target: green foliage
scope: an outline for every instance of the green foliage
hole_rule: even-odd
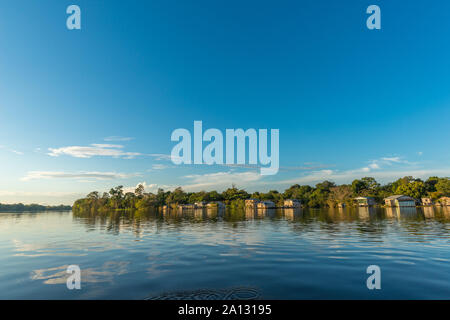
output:
[[[423,197],[426,195],[426,191],[425,184],[421,181],[412,181],[410,182],[405,184],[401,184],[395,189],[395,193],[397,194],[401,194],[412,197],[418,199]]]
[[[319,183],[314,187],[296,184],[291,186],[282,193],[276,190],[271,190],[267,192],[255,192],[251,195],[243,189],[238,189],[234,185],[221,193],[213,191],[186,192],[180,187],[172,191],[165,191],[159,188],[157,193],[145,193],[144,187],[140,185],[132,192],[124,192],[122,186],[112,188],[109,192],[102,195],[95,191],[88,194],[86,198],[75,201],[73,208],[73,212],[85,213],[108,212],[112,210],[138,210],[142,212],[149,209],[167,205],[171,207],[186,203],[223,201],[231,208],[243,208],[246,199],[253,198],[272,201],[281,207],[285,199],[299,199],[304,206],[315,207],[335,206],[339,203],[350,205],[355,203],[354,198],[358,196],[369,196],[374,198],[376,202],[382,203],[384,198],[396,194],[403,194],[418,199],[427,196],[437,199],[443,196],[450,196],[450,178],[431,177],[425,181],[408,176],[382,186],[372,176],[354,180],[351,185],[337,185],[329,180]]]
[[[342,186],[337,186],[330,188],[330,192],[328,197],[328,201],[329,205],[335,207],[338,203],[342,203],[349,204],[353,201],[353,190],[351,185],[340,185]]]
[[[437,191],[436,189],[436,185],[439,181],[441,179],[435,176],[433,177],[429,177],[425,182],[425,187],[427,192],[432,193]]]
[[[234,200],[242,199],[246,199],[250,198],[250,195],[244,190],[237,189],[234,185],[232,188],[229,188],[222,193],[223,200],[227,201],[225,202],[230,202]]]
[[[186,204],[188,201],[188,195],[183,191],[181,187],[177,187],[172,193],[170,193],[166,199],[167,204]]]
[[[436,183],[435,188],[436,186],[436,191],[443,195],[444,196],[450,196],[450,178],[442,178]]]
[[[354,195],[357,196],[369,196],[373,197],[376,196],[376,191],[380,188],[380,184],[372,177],[365,177],[361,179],[357,179],[353,181],[351,187]]]

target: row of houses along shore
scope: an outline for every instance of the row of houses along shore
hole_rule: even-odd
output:
[[[405,207],[428,206],[450,206],[450,197],[441,197],[438,201],[434,201],[430,198],[426,198],[416,199],[415,198],[403,195],[394,195],[388,197],[384,199],[384,207]],[[356,197],[355,200],[358,206],[362,207],[375,206],[377,205],[374,198],[370,197]]]
[[[386,198],[385,197],[383,206],[388,207],[405,207],[428,206],[450,206],[450,197],[442,197],[436,202],[429,198],[416,199],[405,195],[394,195]],[[302,208],[301,200],[293,199],[284,200],[283,205],[278,205],[271,201],[264,201],[257,199],[247,199],[245,202],[245,208],[262,209],[289,208]],[[214,202],[199,202],[192,204],[183,204],[175,206],[178,210],[191,209],[201,209],[205,208],[210,209],[223,209],[227,206],[222,202],[216,201]],[[367,207],[376,206],[377,204],[374,198],[370,197],[358,197],[354,199],[354,206]],[[341,208],[347,205],[343,203],[337,203],[336,206]],[[169,209],[168,205],[161,208],[165,210]]]

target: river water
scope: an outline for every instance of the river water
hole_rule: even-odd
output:
[[[213,211],[201,210],[161,214],[157,212],[114,213],[97,216],[77,216],[70,212],[0,213],[0,299],[178,299],[217,298],[226,299],[241,298],[286,299],[450,299],[450,207],[438,208],[424,208],[388,209],[369,209],[365,208],[250,211],[240,210]],[[68,290],[66,283],[68,265],[78,265],[81,271],[81,290]],[[366,283],[368,277],[367,268],[370,264],[380,267],[381,289],[369,290]]]

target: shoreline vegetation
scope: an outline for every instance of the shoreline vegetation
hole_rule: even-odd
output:
[[[72,207],[68,205],[49,206],[36,204],[32,204],[26,205],[21,203],[15,204],[4,204],[0,203],[0,212],[3,213],[10,213],[31,212],[54,211],[67,211],[72,209]]]
[[[71,208],[73,212],[79,214],[93,214],[119,211],[161,209],[189,209],[209,207],[217,207],[244,208],[253,201],[254,207],[263,208],[275,207],[279,208],[292,207],[316,208],[335,207],[351,207],[362,206],[355,198],[362,197],[369,197],[373,202],[370,206],[383,206],[385,198],[400,194],[414,199],[417,205],[450,205],[448,198],[450,194],[450,178],[431,177],[424,181],[411,176],[407,176],[382,186],[372,176],[354,180],[351,184],[336,185],[333,181],[325,181],[312,186],[294,184],[283,192],[272,190],[266,193],[260,192],[249,193],[243,189],[239,189],[234,185],[221,193],[214,191],[186,192],[180,187],[168,192],[160,188],[156,193],[146,193],[143,185],[138,185],[134,192],[124,192],[123,186],[118,186],[101,195],[98,191],[91,192],[85,198],[76,200]],[[425,198],[430,200],[423,204]]]

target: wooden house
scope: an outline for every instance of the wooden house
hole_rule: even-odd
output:
[[[421,204],[424,206],[429,206],[433,205],[433,202],[431,198],[425,197],[426,198],[421,198]]]
[[[225,208],[225,204],[224,203],[219,201],[214,201],[216,202],[211,202],[206,205],[207,208],[216,208],[221,209]]]
[[[376,204],[374,198],[370,197],[357,197],[355,199],[359,207],[365,207],[374,206]]]
[[[296,199],[286,199],[288,200],[284,200],[284,207],[287,208],[300,208],[301,206],[301,201]]]
[[[440,202],[442,206],[450,206],[450,197],[442,197],[439,199],[439,203]]]
[[[176,207],[178,207],[178,210],[191,210],[195,209],[195,205],[193,204],[180,204]]]
[[[391,207],[415,207],[416,205],[415,199],[411,197],[403,195],[394,195],[384,199],[386,206]]]
[[[202,202],[197,202],[194,204],[196,208],[206,208],[207,204],[207,202],[201,201]]]
[[[246,200],[245,201],[245,207],[248,208],[256,208],[258,203],[261,201],[257,199],[248,199]]]
[[[271,201],[261,201],[257,204],[257,208],[260,209],[269,209],[276,208],[275,203]]]

